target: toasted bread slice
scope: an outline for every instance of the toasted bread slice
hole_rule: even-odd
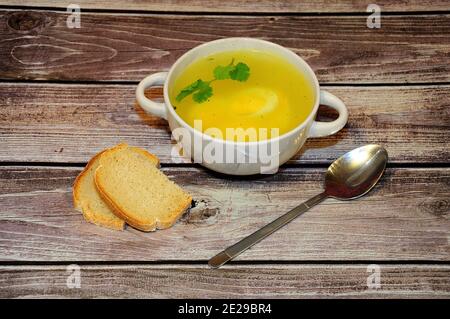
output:
[[[143,231],[150,231],[167,228],[173,225],[186,209],[191,206],[192,197],[170,180],[155,167],[150,159],[138,152],[130,152],[128,148],[120,145],[102,153],[99,160],[100,164],[95,173],[95,184],[103,199],[114,209],[114,213],[128,224]]]
[[[74,183],[73,190],[73,197],[74,205],[77,210],[82,211],[84,217],[87,221],[95,224],[101,226],[116,230],[123,230],[125,226],[125,221],[114,214],[112,209],[101,197],[96,188],[94,180],[94,174],[99,165],[99,159],[104,150],[93,157],[88,163],[84,170],[79,174]],[[141,149],[133,147],[129,147],[130,151],[139,153],[147,157],[155,166],[159,166],[159,159],[155,156]],[[120,144],[118,145],[126,146],[126,144]]]

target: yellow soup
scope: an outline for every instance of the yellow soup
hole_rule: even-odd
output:
[[[268,52],[253,50],[240,50],[217,53],[200,59],[187,66],[175,81],[169,93],[171,102],[179,116],[191,126],[209,135],[223,139],[253,141],[262,140],[284,134],[296,127],[306,119],[311,112],[315,101],[313,88],[302,73],[293,65],[281,57]],[[258,135],[246,134],[243,139],[235,134],[227,134],[238,128],[245,130],[254,129]],[[185,94],[180,94],[184,90]]]

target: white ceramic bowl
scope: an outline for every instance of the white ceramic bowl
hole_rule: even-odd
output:
[[[180,57],[173,65],[168,72],[161,72],[150,75],[142,80],[139,84],[136,91],[137,101],[146,112],[163,118],[167,120],[174,137],[181,145],[185,153],[189,155],[194,161],[212,170],[222,173],[236,175],[249,175],[263,173],[273,173],[277,171],[278,167],[294,156],[301,148],[308,137],[320,137],[334,134],[344,127],[348,118],[348,112],[346,106],[340,99],[328,92],[321,90],[316,76],[310,66],[301,58],[293,52],[279,45],[263,40],[251,38],[226,38],[205,43],[190,50]],[[296,67],[304,74],[314,88],[315,100],[313,108],[307,119],[290,131],[275,138],[254,142],[235,142],[228,140],[213,138],[190,126],[176,113],[169,99],[169,88],[188,65],[202,57],[218,52],[238,50],[253,49],[274,53],[282,57]],[[319,104],[328,106],[336,110],[339,114],[338,118],[331,122],[319,122],[315,120]],[[147,99],[144,94],[145,89],[158,85],[164,85],[164,103],[160,103]],[[216,156],[207,155],[214,149],[213,155],[223,151],[221,160]]]

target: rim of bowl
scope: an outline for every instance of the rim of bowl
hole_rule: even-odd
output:
[[[314,72],[307,62],[291,50],[280,45],[269,41],[256,38],[246,37],[230,37],[216,40],[203,43],[189,50],[179,57],[169,70],[163,90],[165,104],[172,115],[183,127],[192,131],[194,135],[200,135],[203,141],[204,140],[233,145],[257,145],[276,142],[291,136],[305,127],[315,116],[319,107],[320,89],[317,78]],[[283,134],[273,138],[259,141],[234,141],[213,137],[195,129],[183,120],[175,111],[171,103],[168,92],[168,84],[170,81],[173,72],[176,68],[186,57],[203,48],[221,42],[227,42],[230,41],[247,41],[263,43],[265,45],[283,51],[292,56],[308,71],[312,78],[315,92],[315,103],[310,113],[307,118],[294,128]]]

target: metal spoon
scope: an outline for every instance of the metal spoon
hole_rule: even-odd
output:
[[[340,200],[349,200],[357,198],[365,194],[373,188],[383,174],[388,158],[387,151],[382,147],[378,145],[368,145],[355,149],[345,154],[332,163],[327,170],[325,178],[325,191],[313,197],[242,240],[226,249],[210,259],[208,263],[210,267],[217,268],[224,264],[249,248],[296,218],[325,199],[331,197]]]

